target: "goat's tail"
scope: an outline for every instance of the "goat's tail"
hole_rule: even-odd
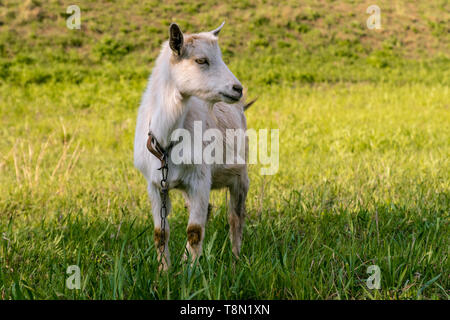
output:
[[[252,105],[256,102],[257,98],[248,103],[243,106],[243,110],[245,111]]]

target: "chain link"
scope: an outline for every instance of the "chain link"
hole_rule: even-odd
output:
[[[162,178],[160,183],[161,187],[161,207],[160,211],[161,227],[160,251],[161,255],[161,264],[165,257],[164,253],[165,245],[165,231],[167,212],[168,185],[167,176],[168,178],[168,155],[167,152],[164,156],[162,163],[164,163],[160,169],[162,174]]]

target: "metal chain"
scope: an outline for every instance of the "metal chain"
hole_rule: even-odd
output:
[[[161,227],[161,239],[160,243],[161,263],[164,256],[165,242],[165,228],[167,213],[168,184],[167,180],[168,174],[168,155],[169,154],[165,153],[162,163],[162,167],[160,169],[162,174],[162,178],[160,183],[161,187],[161,207],[160,211]]]
[[[161,161],[161,167],[157,170],[161,170],[162,178],[160,182],[161,190],[161,203],[160,216],[161,222],[160,243],[160,255],[165,257],[164,253],[166,238],[165,236],[166,232],[165,232],[167,212],[168,211],[167,206],[168,195],[169,187],[167,179],[168,175],[168,163],[169,153],[172,148],[175,144],[174,142],[171,142],[167,148],[163,148],[156,139],[150,130],[148,134],[147,146],[148,150],[157,158]],[[160,263],[164,263],[161,257]]]

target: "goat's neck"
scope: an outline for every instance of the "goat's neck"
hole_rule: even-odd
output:
[[[183,124],[186,111],[185,104],[188,97],[184,97],[177,89],[174,84],[168,76],[162,77],[158,74],[161,70],[159,68],[155,68],[152,78],[150,90],[152,97],[152,112],[150,124],[150,129],[154,136],[163,147],[165,147],[170,143],[170,139],[172,132]]]

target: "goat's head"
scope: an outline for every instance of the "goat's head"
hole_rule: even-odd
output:
[[[220,101],[228,103],[234,103],[240,100],[242,96],[242,85],[229,69],[222,59],[221,51],[218,45],[218,35],[224,24],[212,31],[189,35],[183,35],[178,25],[174,23],[170,25],[169,35],[170,33],[169,44],[172,54],[170,61],[171,69],[171,74],[177,88],[181,94],[186,95],[196,96],[213,104]]]

